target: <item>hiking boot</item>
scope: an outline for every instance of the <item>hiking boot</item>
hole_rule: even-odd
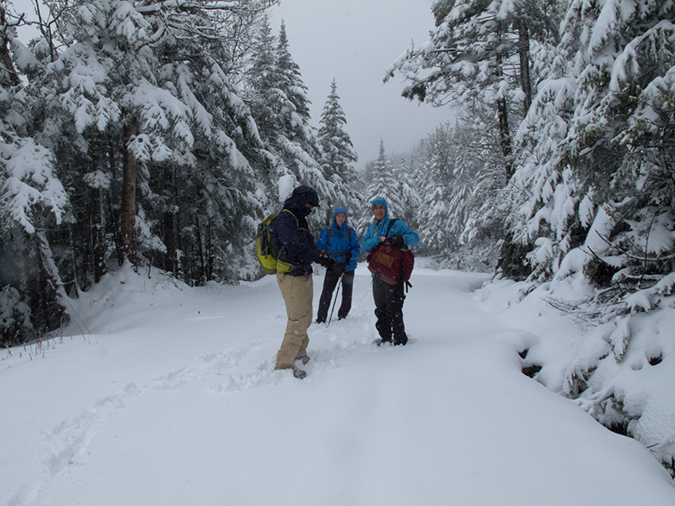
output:
[[[317,318],[315,321],[315,323],[320,324],[325,323],[326,321],[325,319],[321,319]]]
[[[387,343],[392,343],[392,340],[390,339],[377,338],[374,342],[377,346],[380,346]]]
[[[295,360],[296,362],[301,361],[303,365],[305,365],[310,361],[310,357],[309,357],[306,355],[302,356],[299,356],[295,358]]]
[[[399,337],[394,336],[394,345],[396,346],[398,345],[403,346],[407,344],[408,340],[408,339],[407,335],[403,334],[403,336]]]
[[[307,375],[306,371],[303,370],[295,367],[293,367],[293,376],[296,378],[300,379],[304,379]]]

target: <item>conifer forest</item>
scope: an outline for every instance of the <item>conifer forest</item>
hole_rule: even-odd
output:
[[[391,215],[404,221],[421,235],[415,254],[433,259],[438,267],[491,273],[498,279],[525,281],[531,290],[566,278],[584,280],[584,296],[571,301],[551,298],[550,303],[593,326],[615,321],[622,333],[603,338],[614,350],[570,367],[563,395],[581,397],[594,370],[609,356],[620,362],[631,338],[627,323],[631,315],[668,305],[675,288],[675,0],[435,0],[428,41],[407,48],[403,35],[399,56],[382,74],[403,83],[401,98],[452,110],[456,120],[440,125],[407,152],[397,153],[381,142],[376,160],[359,160],[348,133],[348,120],[341,105],[339,81],[333,80],[316,128],[312,122],[302,71],[292,56],[285,24],[273,30],[269,14],[277,0],[47,0],[37,3],[39,37],[20,42],[16,30],[28,21],[10,0],[0,0],[2,33],[0,73],[0,342],[5,348],[38,339],[68,324],[71,302],[125,264],[146,277],[159,269],[192,286],[260,279],[254,244],[257,224],[269,213],[276,212],[294,187],[302,183],[316,188],[322,205],[309,219],[315,236],[330,222],[335,205],[350,208],[350,222],[361,236],[372,218],[367,205],[375,197],[386,197]],[[590,401],[595,418],[619,433],[632,434],[631,417],[617,392]],[[675,450],[672,441],[656,456],[673,473]]]
[[[557,276],[581,273],[596,290],[583,307],[587,315],[602,304],[604,319],[631,311],[626,295],[647,290],[650,296],[669,295],[675,286],[675,2],[603,0],[436,0],[427,43],[402,50],[385,75],[404,79],[403,98],[454,109],[457,121],[440,125],[408,153],[393,153],[381,142],[377,160],[357,160],[339,98],[339,82],[333,81],[317,127],[312,126],[303,76],[291,53],[285,25],[273,32],[268,15],[276,0],[47,0],[40,13],[39,37],[24,45],[14,29],[26,21],[10,0],[0,0],[2,71],[0,78],[0,338],[4,346],[19,344],[65,325],[69,317],[69,301],[126,262],[147,275],[159,268],[192,285],[260,278],[253,245],[257,223],[281,204],[295,184],[311,184],[322,198],[321,212],[311,215],[315,234],[328,223],[337,204],[354,210],[350,221],[362,234],[372,216],[363,213],[364,203],[379,195],[388,199],[391,214],[404,220],[421,234],[417,254],[435,258],[442,267],[482,271],[539,285]]]

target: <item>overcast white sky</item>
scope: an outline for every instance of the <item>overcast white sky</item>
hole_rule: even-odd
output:
[[[377,157],[380,139],[384,140],[386,153],[406,151],[440,124],[452,118],[451,109],[436,109],[429,105],[408,101],[400,96],[403,85],[401,79],[396,77],[384,85],[382,80],[388,67],[402,53],[409,48],[412,40],[418,45],[428,40],[428,32],[435,26],[431,10],[432,0],[281,0],[281,4],[273,9],[272,25],[277,34],[282,18],[285,22],[292,56],[300,68],[304,82],[308,86],[313,123],[317,125],[334,76],[347,121],[347,131],[359,156],[358,168]]]
[[[439,124],[452,118],[451,109],[436,109],[429,105],[408,101],[400,96],[403,85],[401,79],[397,77],[384,85],[382,80],[389,65],[414,42],[418,45],[426,41],[434,23],[431,11],[432,0],[281,0],[280,5],[272,9],[272,30],[277,35],[282,18],[285,22],[292,56],[300,68],[304,83],[308,86],[313,124],[318,127],[320,116],[334,77],[347,121],[347,131],[359,156],[358,168],[377,157],[380,139],[384,140],[387,153],[407,151],[418,141],[434,130]],[[11,0],[17,10],[23,6],[32,16],[33,10],[29,0]]]

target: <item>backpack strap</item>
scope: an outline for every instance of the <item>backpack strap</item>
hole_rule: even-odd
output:
[[[385,235],[385,237],[388,237],[390,232],[391,228],[396,221],[398,221],[398,219],[391,219],[388,226],[387,231]]]
[[[328,251],[329,242],[331,237],[332,223],[328,228],[326,245],[323,251],[327,256],[333,257],[337,257],[344,256],[349,253],[349,248],[347,251],[329,252]],[[353,229],[348,226],[348,232],[347,237],[351,242],[351,233]],[[346,237],[341,235],[340,235],[336,237]]]
[[[282,212],[287,212],[293,216],[296,222],[296,226],[299,227],[299,222],[297,218],[291,211],[287,209],[283,209]]]
[[[324,248],[324,254],[328,255],[328,248],[330,240],[332,228],[332,222],[327,228],[327,237],[326,244]]]

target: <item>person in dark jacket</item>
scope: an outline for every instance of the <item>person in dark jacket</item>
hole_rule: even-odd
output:
[[[338,311],[338,320],[346,318],[351,308],[354,277],[354,273],[361,250],[360,244],[356,233],[348,224],[348,213],[346,208],[338,207],[334,210],[332,223],[322,231],[316,243],[317,248],[326,256],[335,262],[327,268],[320,300],[316,323],[322,323],[326,322],[333,292],[341,278],[342,294],[341,306]]]
[[[307,348],[309,341],[307,330],[312,321],[313,310],[312,305],[313,294],[312,263],[319,261],[319,251],[316,246],[314,238],[309,230],[306,218],[319,203],[319,199],[315,190],[308,186],[297,186],[284,204],[283,209],[270,224],[270,237],[278,261],[277,281],[285,302],[288,320],[284,338],[277,356],[275,369],[292,369],[296,377],[302,378],[306,375],[305,371],[296,367],[295,362],[300,361],[305,365],[308,361]]]
[[[402,310],[405,297],[403,281],[393,285],[384,282],[377,273],[373,275],[373,296],[376,307],[375,312],[377,319],[376,328],[380,336],[378,344],[391,342],[395,345],[404,345],[409,341],[405,329]],[[389,218],[387,202],[384,198],[377,198],[372,201],[372,207],[375,220],[370,225],[362,241],[363,251],[369,252],[384,242],[388,242],[393,246],[400,247],[418,244],[419,238],[417,234],[400,220],[393,220]]]

